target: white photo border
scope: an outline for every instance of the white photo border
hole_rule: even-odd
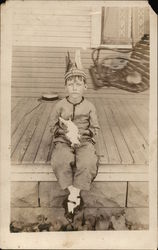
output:
[[[150,7],[150,43],[151,47],[150,54],[150,80],[151,84],[150,89],[150,139],[149,182],[150,186],[149,191],[150,203],[149,210],[150,218],[149,230],[139,231],[119,231],[69,232],[17,233],[10,233],[9,227],[10,221],[10,181],[11,177],[10,164],[10,128],[11,120],[10,116],[11,102],[11,70],[12,40],[10,27],[11,17],[11,12],[18,4],[22,5],[25,1],[6,1],[6,3],[1,6],[1,84],[1,106],[1,119],[0,123],[1,133],[1,146],[0,151],[1,155],[0,170],[0,204],[1,208],[0,213],[0,247],[4,249],[76,249],[156,249],[157,245],[157,163],[157,83],[157,17],[153,10]],[[96,6],[100,5],[115,6],[148,6],[147,1],[101,1],[72,1],[78,3],[78,4]],[[70,1],[64,1],[52,1],[57,4],[65,4]],[[45,4],[51,1],[46,0],[44,1],[39,1],[39,4]],[[33,3],[38,1],[31,1]]]

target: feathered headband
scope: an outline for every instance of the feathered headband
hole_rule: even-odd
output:
[[[65,77],[65,81],[71,76],[80,76],[84,77],[85,81],[86,79],[86,75],[84,71],[83,72],[83,68],[81,62],[80,54],[80,50],[76,50],[75,53],[75,63],[72,63],[71,59],[70,58],[70,54],[71,53],[67,52],[66,61],[66,66]]]

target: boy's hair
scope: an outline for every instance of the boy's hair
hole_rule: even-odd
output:
[[[70,76],[66,78],[65,79],[65,86],[67,83],[67,81],[69,77],[71,76],[82,76],[83,78],[84,84],[87,84],[85,76],[84,78],[83,75],[78,75],[80,74],[76,75],[78,74],[70,74],[72,75],[68,75]]]
[[[65,79],[65,85],[67,81],[67,79],[71,76],[82,76],[84,79],[85,84],[86,82],[86,74],[83,70],[80,58],[80,51],[76,51],[75,54],[75,63],[73,64],[70,58],[70,55],[68,51],[67,55],[68,54],[66,57],[66,64]]]

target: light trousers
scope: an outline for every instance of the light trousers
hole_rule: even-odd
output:
[[[79,147],[75,148],[70,147],[70,145],[66,143],[62,142],[55,142],[55,145],[52,153],[51,162],[52,167],[56,177],[62,189],[65,189],[72,185],[77,188],[81,190],[90,190],[91,183],[96,176],[97,175],[98,165],[98,158],[96,154],[94,145],[90,142],[86,141],[88,142],[83,142]]]

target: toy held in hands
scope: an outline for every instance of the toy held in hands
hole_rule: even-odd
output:
[[[62,119],[64,118],[59,117],[60,122],[64,124],[67,128],[68,132],[66,134],[67,139],[71,142],[71,147],[75,146],[73,145],[78,145],[78,146],[80,145],[80,141],[79,140],[81,136],[80,136],[78,128],[70,119],[68,120]]]

